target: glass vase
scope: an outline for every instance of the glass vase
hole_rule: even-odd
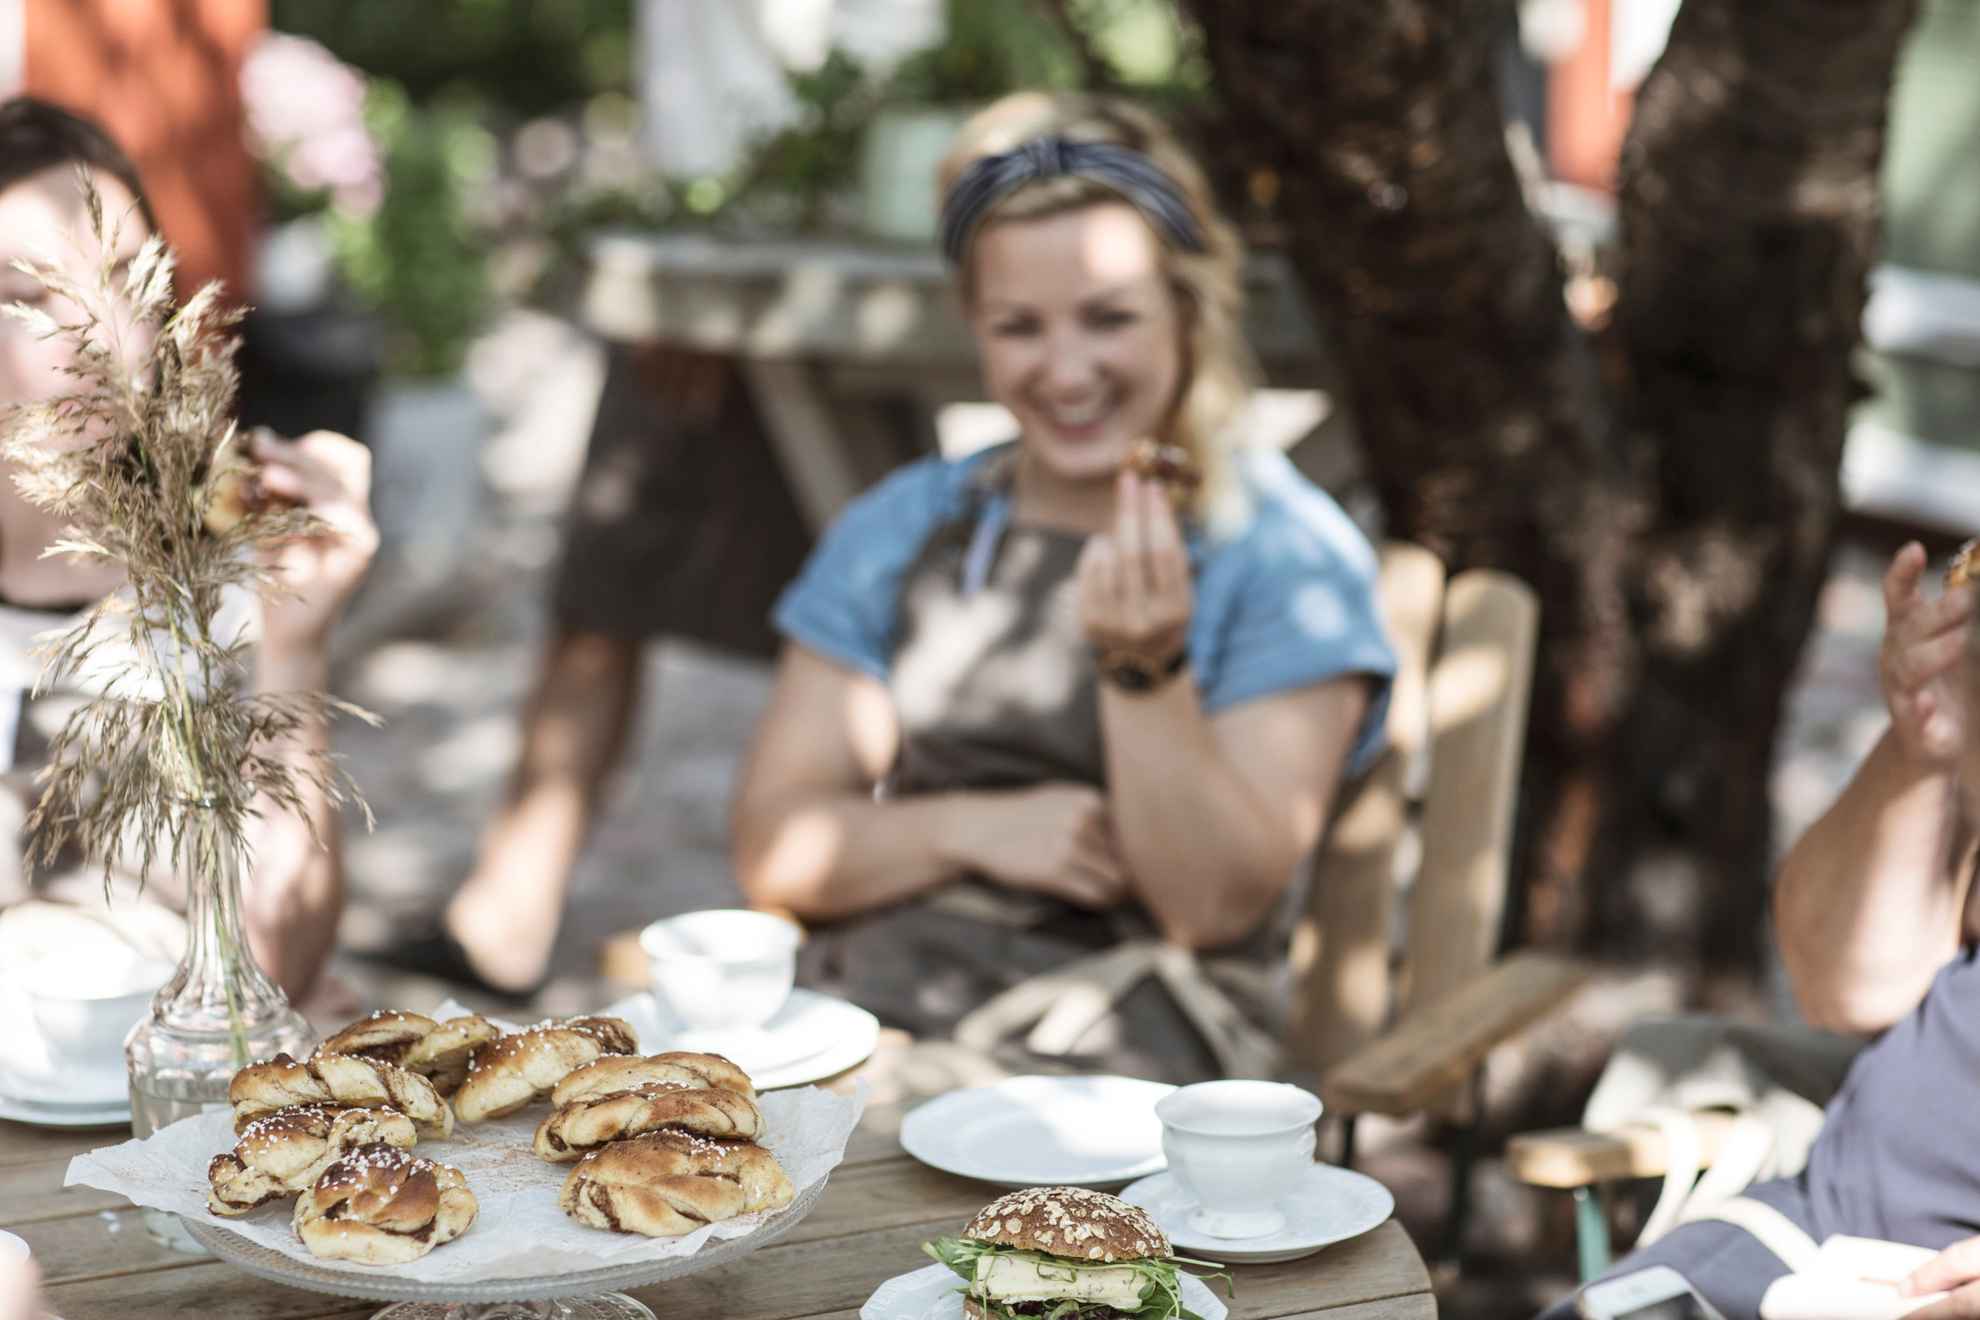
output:
[[[183,1118],[209,1110],[229,1108],[228,1091],[234,1073],[247,1064],[285,1052],[300,1060],[316,1045],[316,1035],[274,982],[258,967],[249,948],[241,911],[242,845],[219,826],[213,813],[201,812],[182,835],[181,864],[186,880],[188,938],[184,955],[172,978],[154,995],[148,1016],[133,1028],[125,1042],[134,1135],[140,1139]],[[171,1213],[148,1208],[143,1214],[149,1234],[163,1244],[189,1254],[207,1254]]]

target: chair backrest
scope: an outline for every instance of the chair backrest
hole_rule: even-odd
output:
[[[1528,587],[1503,572],[1471,569],[1446,582],[1443,566],[1427,549],[1391,542],[1382,551],[1379,592],[1383,617],[1400,662],[1387,719],[1389,748],[1343,803],[1316,859],[1308,911],[1296,934],[1293,953],[1297,982],[1287,1047],[1299,1070],[1319,1073],[1386,1029],[1400,1014],[1483,971],[1497,951],[1509,875],[1510,849],[1538,620],[1537,600]]]

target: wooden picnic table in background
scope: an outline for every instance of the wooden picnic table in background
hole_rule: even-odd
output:
[[[214,1320],[364,1320],[383,1307],[266,1282],[219,1260],[181,1256],[151,1241],[136,1209],[121,1197],[86,1187],[63,1188],[64,1171],[74,1154],[127,1139],[124,1130],[54,1131],[0,1121],[0,1226],[26,1239],[45,1276],[47,1303],[61,1320],[164,1320],[180,1316]],[[810,1215],[777,1242],[727,1266],[629,1292],[662,1315],[722,1320],[850,1320],[881,1281],[926,1265],[919,1243],[955,1231],[999,1190],[923,1166],[902,1152],[897,1140],[902,1104],[871,1104],[825,1194]],[[1430,1320],[1437,1312],[1424,1263],[1403,1228],[1392,1219],[1374,1231],[1291,1263],[1233,1266],[1237,1294],[1230,1304],[1232,1320]]]

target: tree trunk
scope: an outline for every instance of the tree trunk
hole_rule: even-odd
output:
[[[1878,181],[1892,73],[1916,5],[1691,0],[1681,8],[1666,55],[1643,86],[1622,163],[1620,293],[1614,331],[1620,377],[1613,395],[1625,443],[1650,472],[1655,516],[1633,558],[1632,607],[1642,621],[1643,675],[1616,749],[1620,793],[1652,810],[1613,814],[1596,855],[1598,875],[1673,851],[1687,856],[1700,888],[1708,965],[1757,967],[1771,859],[1769,774],[1786,692],[1809,629],[1840,511],[1839,470],[1848,409],[1860,391],[1850,367],[1880,227]],[[1614,890],[1597,905],[1597,931],[1614,941],[1644,924]]]
[[[1523,932],[1537,942],[1615,945],[1641,924],[1629,911],[1637,868],[1678,855],[1707,877],[1716,955],[1755,969],[1768,853],[1767,777],[1783,694],[1809,623],[1837,513],[1837,472],[1864,276],[1873,249],[1884,98],[1911,2],[1869,7],[1812,0],[1753,7],[1738,0],[1689,0],[1644,94],[1624,162],[1622,299],[1611,331],[1592,341],[1569,316],[1551,236],[1528,210],[1504,144],[1496,59],[1510,29],[1510,5],[1488,0],[1199,0],[1192,4],[1227,114],[1249,149],[1280,175],[1290,254],[1338,358],[1391,534],[1427,543],[1455,568],[1486,564],[1516,572],[1540,592],[1544,619],[1522,814]]]

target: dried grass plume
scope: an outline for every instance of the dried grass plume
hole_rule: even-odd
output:
[[[56,397],[0,411],[0,451],[17,466],[13,480],[28,501],[66,522],[65,533],[45,553],[118,565],[127,583],[43,645],[36,694],[89,680],[84,700],[54,737],[29,826],[28,866],[51,863],[71,844],[102,865],[106,884],[120,855],[134,861],[142,877],[163,854],[174,866],[211,860],[184,855],[210,841],[244,850],[248,819],[263,810],[292,811],[308,819],[301,788],[311,784],[335,803],[354,802],[371,818],[351,780],[327,753],[285,758],[281,751],[311,722],[341,711],[376,723],[367,712],[318,692],[253,693],[249,689],[250,639],[219,634],[223,596],[236,587],[267,594],[284,591],[263,554],[290,538],[324,531],[309,513],[280,505],[247,508],[237,519],[207,518],[218,487],[245,467],[233,418],[237,312],[223,306],[216,282],[175,307],[172,252],[154,234],[121,272],[115,258],[120,220],[107,225],[100,196],[83,172],[89,229],[101,255],[86,286],[52,263],[15,263],[75,312],[71,321],[19,302],[0,308],[40,339],[67,339],[75,351],[70,387]],[[120,339],[138,325],[156,329],[154,343],[136,362]]]

